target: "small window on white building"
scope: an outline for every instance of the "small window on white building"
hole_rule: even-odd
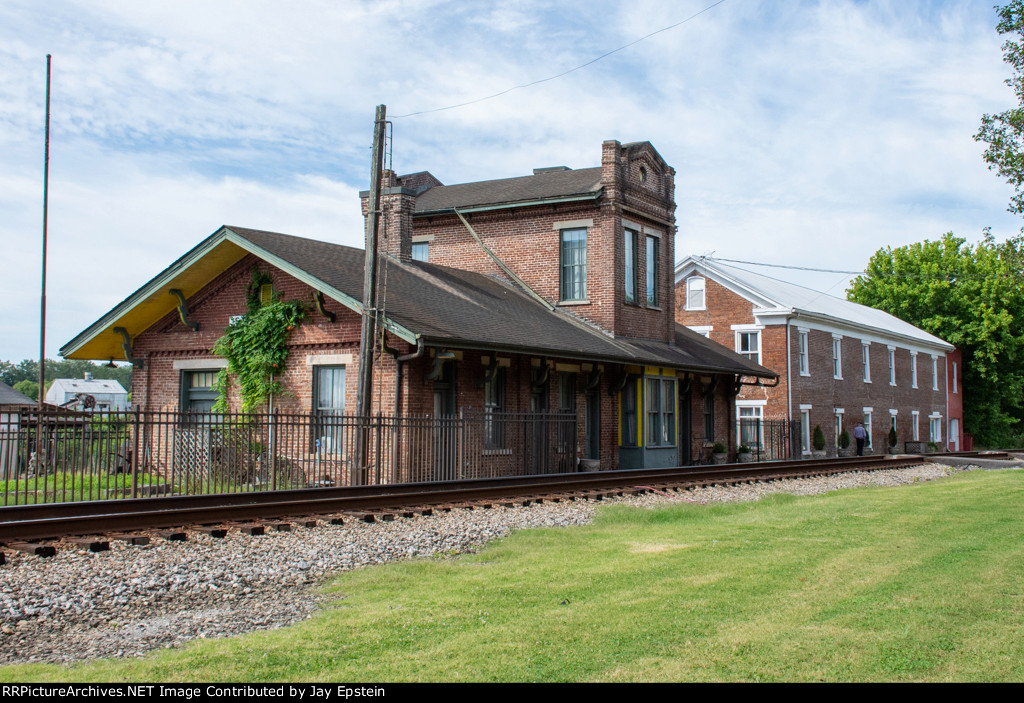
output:
[[[686,310],[706,310],[705,279],[701,277],[692,277],[687,279],[686,286],[687,291],[686,306]]]

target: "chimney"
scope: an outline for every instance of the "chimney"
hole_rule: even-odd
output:
[[[384,171],[381,187],[381,217],[379,227],[378,251],[389,254],[405,262],[410,261],[412,254],[412,217],[415,207],[415,199],[418,191],[403,185],[402,181],[391,171]],[[361,193],[362,209],[365,221],[369,214],[369,191]]]

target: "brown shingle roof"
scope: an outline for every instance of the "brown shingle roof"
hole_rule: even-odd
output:
[[[505,205],[547,200],[580,197],[597,197],[601,191],[601,167],[582,169],[546,172],[529,176],[433,187],[416,197],[416,213],[420,214],[429,212],[448,211],[454,208],[464,208],[493,205]]]

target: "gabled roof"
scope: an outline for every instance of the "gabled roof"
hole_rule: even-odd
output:
[[[601,167],[545,171],[528,176],[433,187],[417,196],[415,208],[416,215],[434,212],[449,212],[454,209],[469,211],[482,208],[521,206],[538,203],[563,202],[574,200],[596,199],[601,193]]]
[[[690,255],[676,266],[676,283],[695,271],[712,279],[752,302],[756,314],[793,314],[799,317],[814,319],[833,325],[871,332],[880,336],[897,338],[951,352],[954,346],[886,312],[788,282],[760,274],[717,260]]]
[[[412,344],[541,354],[586,360],[665,366],[687,370],[774,377],[774,373],[726,350],[715,350],[706,339],[683,330],[676,335],[681,344],[614,338],[558,308],[552,311],[519,289],[492,276],[421,262],[404,262],[382,256],[378,278],[380,286],[378,303],[387,329]],[[357,313],[361,311],[364,250],[288,235],[237,227],[221,228],[63,347],[61,354],[75,358],[123,358],[122,352],[107,354],[120,341],[111,329],[116,326],[126,327],[133,338],[176,307],[167,290],[182,287],[182,280],[212,279],[211,270],[249,252],[304,282]]]
[[[37,405],[37,401],[33,400],[4,383],[0,382],[0,407],[11,406],[33,406]]]
[[[111,379],[82,379],[72,378],[70,379],[55,379],[46,393],[47,397],[61,395],[67,393],[75,394],[79,393],[92,394],[116,394],[127,395],[127,392],[117,380]]]

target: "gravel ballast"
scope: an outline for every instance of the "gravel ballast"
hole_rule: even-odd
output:
[[[70,662],[96,658],[136,656],[198,638],[222,637],[285,626],[312,616],[327,598],[315,587],[332,575],[358,567],[409,558],[469,552],[516,529],[578,525],[589,523],[598,504],[582,500],[520,507],[465,510],[371,524],[356,521],[254,536],[231,532],[222,540],[192,531],[185,542],[154,541],[142,547],[112,540],[109,551],[91,553],[72,545],[61,545],[55,557],[43,558],[5,550],[9,562],[0,567],[0,663],[35,662]],[[756,500],[769,493],[786,492],[805,495],[868,485],[892,486],[939,478],[969,468],[924,464],[916,467],[726,487],[709,487],[667,495],[655,493],[606,501],[649,507],[669,501],[707,502]]]

